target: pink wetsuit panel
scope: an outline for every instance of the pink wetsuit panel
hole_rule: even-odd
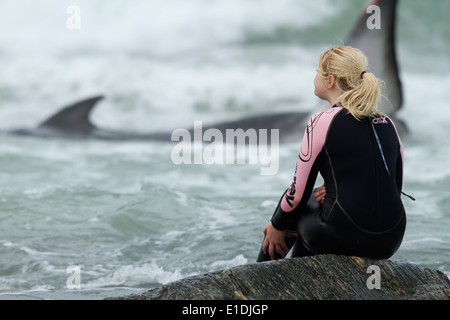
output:
[[[329,126],[337,113],[343,108],[341,107],[335,107],[316,114],[311,117],[305,130],[297,163],[294,178],[292,183],[281,202],[281,209],[285,212],[289,212],[296,208],[304,195],[304,192],[311,169],[317,157],[322,150],[324,146]]]

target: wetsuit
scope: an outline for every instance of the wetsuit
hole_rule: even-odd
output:
[[[387,117],[365,117],[358,120],[339,105],[330,109],[316,114],[309,120],[303,139],[292,184],[285,192],[281,198],[271,220],[276,229],[286,231],[285,243],[290,248],[295,245],[291,256],[300,256],[331,253],[376,258],[388,258],[396,252],[402,241],[406,224],[405,212],[400,195],[402,187],[403,171],[403,152],[401,142],[393,122]],[[319,205],[311,195],[319,171],[325,183],[326,196],[323,204]],[[257,261],[270,260],[269,254],[263,254],[262,248]]]

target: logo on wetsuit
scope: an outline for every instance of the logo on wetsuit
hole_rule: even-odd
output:
[[[286,201],[291,208],[293,207],[293,204],[290,202],[294,200],[295,190],[296,192],[295,186],[296,182],[296,178],[295,175],[292,183],[289,189],[286,193],[285,197]]]
[[[374,118],[372,119],[372,123],[375,124],[389,124],[388,121],[387,121],[385,116],[379,116],[381,117]]]

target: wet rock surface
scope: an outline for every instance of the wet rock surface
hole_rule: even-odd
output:
[[[410,299],[421,300],[450,300],[450,280],[445,274],[437,270],[422,268],[410,263],[402,263],[389,260],[377,260],[355,257],[332,255],[319,255],[310,257],[294,258],[239,266],[229,269],[188,277],[142,293],[110,299],[153,300],[294,300],[300,299],[307,300],[406,300]]]

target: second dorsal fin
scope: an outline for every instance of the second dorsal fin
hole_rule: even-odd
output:
[[[78,102],[68,106],[64,108],[49,118],[39,125],[39,128],[48,128],[64,130],[77,131],[83,132],[84,131],[88,131],[93,129],[96,127],[89,121],[89,115],[92,110],[96,104],[99,100],[103,99],[103,96],[96,96]]]

